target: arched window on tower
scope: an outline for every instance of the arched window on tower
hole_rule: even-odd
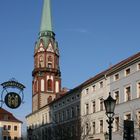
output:
[[[48,59],[48,68],[52,68],[52,61],[53,61],[51,56],[49,56]]]
[[[48,91],[52,91],[52,81],[53,80],[49,79],[47,84],[48,90]]]
[[[44,79],[41,79],[41,91],[44,91]]]
[[[40,56],[39,57],[39,67],[44,67],[44,60],[42,55]]]
[[[33,87],[34,89],[33,93],[35,94],[37,91],[37,81],[35,80],[33,85],[35,86]]]

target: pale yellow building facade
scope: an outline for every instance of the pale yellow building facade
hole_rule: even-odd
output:
[[[2,108],[0,108],[0,140],[21,140],[21,128],[22,122],[13,116],[13,114],[9,112]]]

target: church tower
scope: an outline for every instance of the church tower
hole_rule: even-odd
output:
[[[44,0],[43,8],[42,13],[41,23],[39,35],[37,42],[35,43],[34,56],[34,68],[32,74],[33,78],[32,85],[32,110],[33,112],[38,110],[42,107],[49,103],[60,93],[61,87],[61,75],[59,65],[59,53],[58,44],[56,40],[55,39],[55,35],[52,28],[51,11],[51,5],[50,1],[52,0]]]

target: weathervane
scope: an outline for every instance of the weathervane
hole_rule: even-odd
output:
[[[24,95],[23,91],[25,87],[24,85],[20,83],[14,78],[13,78],[8,81],[1,84],[1,85],[3,88],[1,95],[1,101],[0,99],[1,105],[1,107],[0,105],[1,108],[4,103],[10,108],[14,109],[18,108],[21,104],[22,102],[23,104]]]

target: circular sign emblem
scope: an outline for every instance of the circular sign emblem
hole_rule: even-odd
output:
[[[5,104],[10,108],[14,109],[19,107],[21,103],[21,98],[17,93],[13,92],[9,92],[5,97]]]

